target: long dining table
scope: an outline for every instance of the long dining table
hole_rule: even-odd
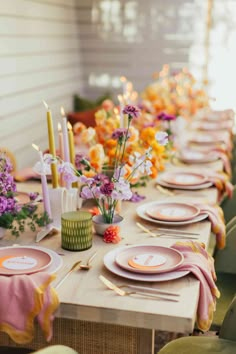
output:
[[[121,229],[122,240],[119,244],[105,243],[101,236],[94,235],[92,248],[79,252],[72,252],[61,248],[61,237],[60,233],[48,236],[36,244],[35,239],[35,233],[28,231],[16,239],[9,233],[4,239],[0,240],[0,247],[14,244],[25,245],[37,245],[51,249],[62,255],[63,265],[57,273],[57,277],[53,284],[55,286],[68,271],[75,261],[80,260],[84,263],[96,250],[96,255],[89,270],[77,270],[71,273],[65,282],[57,290],[60,302],[60,306],[54,322],[54,334],[51,344],[58,343],[69,345],[73,347],[81,354],[109,354],[116,353],[123,354],[154,353],[154,339],[156,331],[178,332],[184,334],[191,334],[194,328],[199,297],[199,281],[193,276],[189,274],[177,279],[163,282],[144,282],[122,278],[106,269],[104,265],[103,258],[108,252],[121,246],[136,245],[157,245],[169,247],[178,240],[171,237],[158,237],[154,238],[137,227],[136,223],[139,222],[149,228],[153,228],[152,223],[143,220],[137,215],[136,208],[140,205],[153,201],[165,201],[196,203],[216,203],[218,196],[217,190],[213,187],[197,190],[175,190],[172,196],[159,191],[156,187],[156,181],[151,181],[146,187],[142,187],[138,191],[141,195],[145,195],[146,199],[138,203],[122,202],[122,213],[124,219]],[[103,275],[116,284],[129,284],[146,286],[180,293],[179,302],[174,302],[131,296],[119,296],[114,291],[107,289],[98,276]],[[197,239],[202,242],[208,247],[211,235],[211,226],[209,221],[206,219],[202,221],[178,227],[179,230],[198,234]],[[40,189],[40,184],[36,182],[28,182],[18,184],[18,191],[35,191]],[[37,349],[47,344],[37,329],[34,340],[28,347]],[[189,171],[196,170],[196,166],[171,166],[166,167],[173,171],[185,169]],[[219,171],[222,167],[220,160],[203,166]],[[5,334],[1,333],[0,342],[15,345]],[[85,203],[81,208],[87,208]]]

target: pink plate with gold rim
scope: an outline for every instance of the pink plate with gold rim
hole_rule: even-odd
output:
[[[52,262],[52,258],[50,254],[45,250],[38,249],[34,248],[20,246],[18,247],[4,247],[0,249],[0,275],[9,275],[30,274],[36,272],[41,271],[49,266]]]
[[[169,172],[171,173],[166,173],[161,176],[162,180],[167,183],[175,185],[188,186],[193,186],[205,183],[206,181],[207,183],[207,177],[201,174],[196,173],[192,172]]]
[[[168,202],[158,202],[156,203],[151,205],[147,207],[146,212],[146,214],[150,217],[154,219],[166,221],[184,221],[192,219],[197,216],[200,212],[199,208],[191,204],[186,203]]]
[[[127,270],[131,272],[147,274],[155,274],[167,272],[171,271],[178,267],[182,263],[184,259],[183,255],[180,252],[168,247],[159,246],[155,245],[138,245],[136,246],[131,246],[123,250],[116,255],[115,260],[118,265],[122,268]]]

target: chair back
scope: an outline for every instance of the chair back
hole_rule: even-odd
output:
[[[219,337],[220,338],[228,340],[235,341],[236,343],[236,296],[235,296],[230,305],[227,311],[225,316],[220,330]]]
[[[236,260],[235,262],[236,254],[236,224],[231,227],[231,228],[227,233],[226,245],[224,249],[220,250],[217,250],[217,251],[214,256],[215,260],[215,267],[216,273],[225,273],[236,274]]]

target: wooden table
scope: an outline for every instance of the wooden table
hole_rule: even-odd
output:
[[[115,337],[120,329],[124,329],[122,342],[127,340],[127,332],[130,337],[128,345],[133,341],[137,341],[133,344],[134,349],[128,349],[124,346],[111,352],[110,348],[99,347],[88,350],[89,344],[82,346],[81,339],[85,340],[82,334],[75,333],[80,339],[79,343],[75,344],[77,350],[84,354],[107,353],[153,353],[154,330],[186,333],[192,333],[194,326],[199,294],[199,283],[193,276],[189,275],[172,281],[156,283],[146,283],[147,286],[169,289],[180,293],[180,301],[175,303],[130,297],[121,297],[105,287],[98,278],[101,273],[116,283],[130,283],[142,285],[144,283],[120,278],[106,270],[103,264],[103,258],[106,253],[117,247],[128,244],[150,244],[171,246],[177,239],[153,238],[139,230],[136,225],[137,220],[149,226],[151,226],[136,215],[136,207],[142,203],[122,202],[122,211],[124,221],[122,227],[122,234],[123,240],[117,245],[104,243],[101,237],[95,235],[92,248],[82,252],[72,252],[61,249],[61,243],[60,234],[45,238],[38,244],[64,254],[63,259],[64,263],[54,283],[56,285],[76,260],[86,261],[93,252],[97,250],[97,255],[93,262],[92,268],[88,271],[75,271],[58,290],[61,304],[56,317],[67,319],[83,321],[88,324],[93,323],[95,333],[90,333],[91,337],[102,337],[106,330],[110,331],[115,347]],[[217,202],[217,192],[215,188],[193,191],[176,191],[176,195],[171,197],[160,193],[156,188],[155,183],[151,182],[148,187],[140,189],[139,193],[147,197],[143,202],[164,200],[194,202]],[[208,245],[210,238],[210,224],[207,220],[179,228],[180,229],[199,233],[199,240]],[[17,240],[10,235],[0,241],[1,246],[17,243],[24,245],[34,244],[35,236],[29,232]],[[20,184],[18,190],[36,190],[40,184]],[[61,332],[61,341],[57,338],[60,343],[70,345],[66,340],[66,328],[63,340]],[[105,326],[96,333],[96,324]],[[39,347],[39,342],[31,345],[35,348]],[[216,169],[220,168],[219,163]]]

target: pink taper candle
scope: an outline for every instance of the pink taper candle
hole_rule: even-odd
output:
[[[61,107],[61,114],[63,118],[62,119],[62,130],[63,138],[64,156],[65,162],[70,162],[69,145],[68,136],[67,119],[65,115],[65,112],[63,107]]]
[[[34,144],[32,144],[33,148],[37,150],[38,152],[39,157],[41,165],[41,178],[42,192],[44,208],[45,212],[48,214],[49,218],[52,218],[50,202],[48,188],[46,175],[44,172],[44,166],[43,155],[38,146]]]

